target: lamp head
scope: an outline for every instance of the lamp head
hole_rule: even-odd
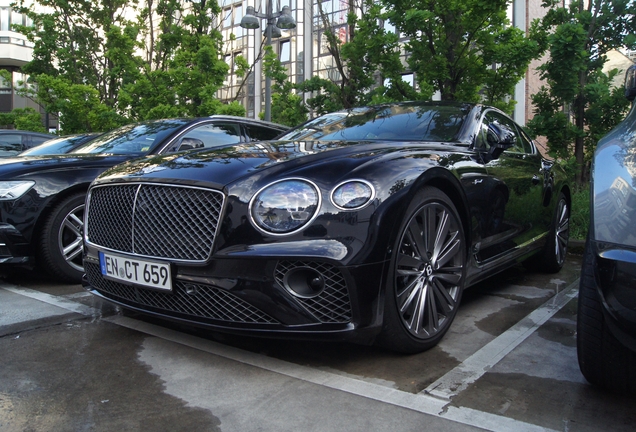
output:
[[[255,15],[255,8],[249,5],[246,9],[246,13],[241,20],[240,25],[242,28],[251,29],[256,29],[260,28],[260,20]]]
[[[283,6],[280,17],[278,19],[276,24],[278,28],[287,30],[288,29],[292,29],[296,27],[296,22],[294,18],[291,14],[291,10],[289,6]]]

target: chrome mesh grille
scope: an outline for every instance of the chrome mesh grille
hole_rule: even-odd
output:
[[[165,292],[143,289],[109,280],[103,277],[97,264],[85,263],[86,276],[92,287],[106,297],[124,304],[167,314],[185,314],[191,317],[197,317],[218,320],[226,322],[253,324],[277,324],[278,321],[236,296],[222,289],[207,285],[187,283],[180,281],[176,281],[171,292]]]
[[[325,282],[325,286],[322,292],[318,296],[311,298],[294,298],[299,302],[322,323],[347,323],[351,321],[351,307],[350,300],[346,283],[341,273],[335,266],[325,263],[309,261],[279,261],[276,267],[274,276],[280,286],[284,287],[283,279],[286,273],[298,267],[308,267],[313,269],[321,274]]]
[[[89,242],[105,248],[151,257],[165,258],[192,261],[206,261],[211,254],[216,231],[223,205],[223,194],[214,190],[148,184],[136,184],[134,185],[114,185],[94,188],[89,197],[87,232]]]

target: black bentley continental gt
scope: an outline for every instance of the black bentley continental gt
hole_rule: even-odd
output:
[[[98,174],[117,164],[145,155],[171,154],[190,150],[274,138],[289,129],[283,126],[234,116],[213,116],[201,118],[167,119],[129,125],[96,137],[68,153],[55,155],[0,158],[0,264],[5,271],[17,266],[38,266],[58,280],[79,283],[83,273],[82,260],[84,204],[88,187]]]
[[[124,308],[217,331],[295,338],[328,338],[373,343],[402,352],[419,352],[437,344],[452,323],[465,288],[523,260],[534,259],[547,271],[556,272],[563,266],[568,240],[570,192],[560,168],[542,157],[527,134],[503,112],[481,105],[413,102],[366,107],[328,114],[305,123],[276,140],[163,156],[152,156],[112,168],[92,182],[86,202],[84,264],[86,274],[83,283],[88,290]]]

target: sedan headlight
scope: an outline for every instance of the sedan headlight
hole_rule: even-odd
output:
[[[331,199],[334,205],[340,209],[347,210],[359,209],[367,205],[375,197],[375,190],[371,184],[362,180],[350,180],[339,185],[334,189],[331,195]]]
[[[262,189],[255,195],[250,204],[250,211],[252,219],[257,227],[271,234],[289,234],[299,229],[312,220],[320,206],[321,197],[317,186],[307,180],[299,179],[287,179],[269,185]]]
[[[34,181],[0,181],[0,201],[13,200],[19,198],[27,192],[35,183]]]

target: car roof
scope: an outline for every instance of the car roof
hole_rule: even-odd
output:
[[[12,129],[0,129],[0,134],[17,134],[32,135],[46,137],[51,137],[53,138],[58,136],[54,134],[53,134],[37,132],[33,131],[20,130]]]

